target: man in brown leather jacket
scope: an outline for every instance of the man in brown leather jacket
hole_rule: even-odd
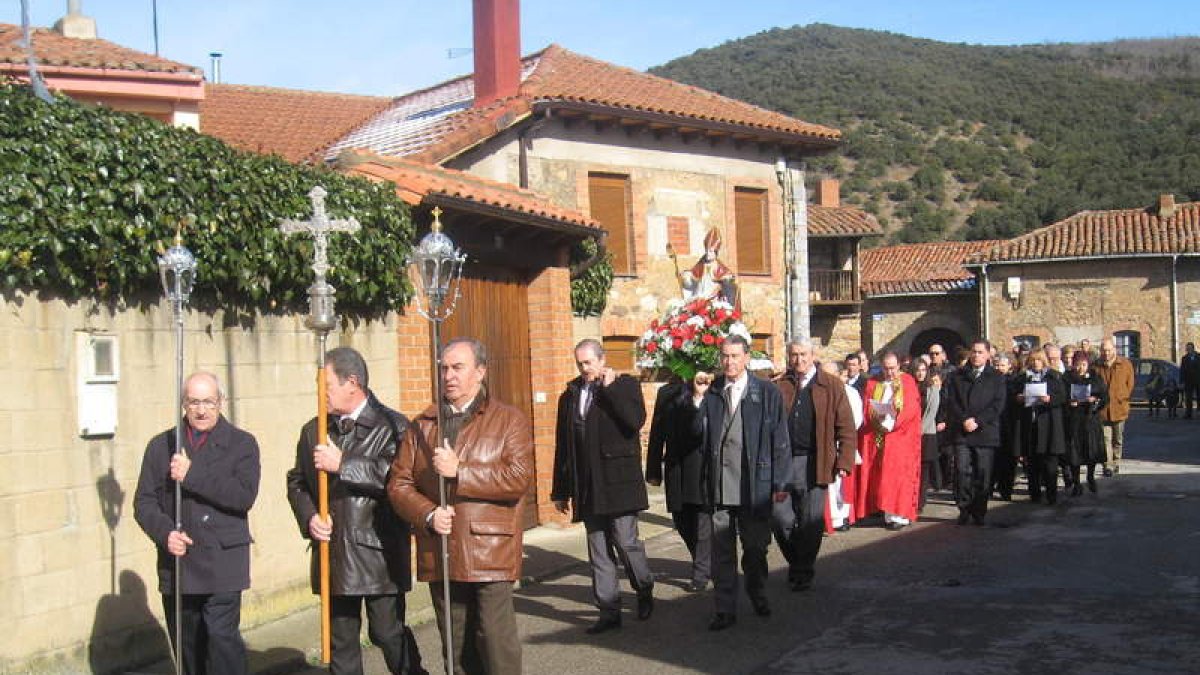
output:
[[[444,396],[445,442],[438,448],[437,411],[432,406],[423,412],[405,434],[388,482],[388,495],[397,513],[414,525],[417,537],[417,579],[428,582],[440,631],[444,627],[443,573],[440,567],[440,534],[448,535],[450,570],[450,611],[456,672],[504,675],[521,673],[521,651],[512,599],[513,582],[519,578],[522,560],[522,506],[534,476],[532,429],[527,416],[515,407],[488,397],[484,382],[487,370],[486,348],[473,338],[454,338],[443,348],[441,363]],[[438,475],[446,478],[447,507],[439,507]]]
[[[424,674],[414,636],[404,623],[406,607],[404,594],[411,588],[409,527],[393,513],[384,496],[387,476],[398,442],[409,423],[401,414],[383,405],[368,388],[368,369],[362,356],[352,348],[340,347],[327,352],[324,373],[326,377],[330,435],[328,444],[317,444],[316,419],[310,420],[303,428],[297,445],[295,466],[287,473],[288,498],[303,536],[314,541],[330,541],[331,640],[332,646],[331,673],[363,673],[360,640],[362,606],[366,607],[369,637],[382,651],[390,673]],[[329,473],[330,523],[321,520],[317,505],[317,470]],[[312,592],[319,592],[317,550],[314,545],[312,559]]]

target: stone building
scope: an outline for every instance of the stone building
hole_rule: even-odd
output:
[[[1180,360],[1185,343],[1200,341],[1200,202],[1176,203],[1173,195],[1165,194],[1152,207],[1101,211],[1084,211],[973,255],[964,265],[977,279],[981,321],[985,335],[999,345],[1008,346],[1018,340],[1033,345],[1049,342],[1074,344],[1086,338],[1096,345],[1103,337],[1113,337],[1122,355]]]

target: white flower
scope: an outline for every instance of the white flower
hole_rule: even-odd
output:
[[[699,315],[692,315],[685,323],[692,326],[699,328],[703,328],[705,326],[706,322],[704,317]]]
[[[747,327],[742,322],[738,321],[733,323],[729,328],[729,335],[737,335],[745,339],[748,344],[752,341],[752,337]]]

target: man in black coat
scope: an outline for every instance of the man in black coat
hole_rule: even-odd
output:
[[[749,344],[742,336],[730,335],[721,346],[722,375],[696,404],[700,408],[694,424],[694,431],[705,434],[705,497],[713,509],[713,572],[716,612],[709,625],[710,630],[725,630],[736,622],[738,583],[736,540],[740,538],[743,550],[742,561],[746,589],[756,614],[768,617],[770,609],[764,590],[768,569],[766,555],[771,536],[771,518],[774,504],[788,500],[792,470],[792,456],[782,395],[773,384],[748,373]]]
[[[648,619],[653,612],[653,577],[638,530],[638,513],[649,507],[641,460],[640,430],[645,421],[645,406],[639,383],[628,375],[618,375],[606,363],[601,343],[587,338],[577,345],[573,354],[581,376],[571,381],[559,398],[553,483],[551,497],[562,514],[572,507],[574,521],[585,523],[592,574],[594,599],[601,615],[586,632],[596,634],[621,627],[621,617],[615,550],[638,597],[637,618]]]
[[[1184,392],[1185,412],[1185,418],[1191,418],[1193,414],[1193,401],[1200,409],[1200,355],[1196,351],[1194,343],[1188,342],[1185,347],[1186,353],[1181,359],[1180,366],[1180,374]]]
[[[362,673],[360,636],[362,608],[365,604],[370,641],[381,649],[390,673],[425,673],[412,632],[404,623],[406,607],[404,594],[411,588],[409,526],[394,513],[386,494],[387,476],[408,420],[401,414],[383,405],[368,388],[369,376],[364,358],[352,348],[340,347],[327,352],[324,373],[330,417],[328,444],[317,444],[317,419],[305,423],[297,443],[295,465],[287,474],[288,498],[303,537],[330,543],[331,673]],[[322,520],[318,511],[318,469],[328,472],[329,522]],[[318,546],[312,546],[312,592],[319,592]]]
[[[257,495],[260,476],[260,452],[254,436],[231,425],[219,412],[223,398],[216,375],[200,371],[187,378],[182,397],[186,422],[182,453],[176,453],[174,427],[157,435],[147,444],[134,499],[135,520],[157,546],[159,585],[171,640],[175,640],[174,559],[180,557],[182,665],[185,674],[238,674],[247,672],[246,651],[240,633],[241,592],[250,586],[250,532],[247,517]],[[181,485],[181,529],[175,529],[174,482]]]
[[[702,396],[711,384],[711,374],[698,373],[691,384],[675,380],[661,387],[658,392],[649,434],[646,465],[646,482],[655,486],[663,484],[665,467],[665,488],[666,506],[692,558],[691,591],[703,591],[711,578],[711,518],[706,508],[701,482],[703,466],[703,435],[692,431],[696,409],[692,401],[693,391]]]
[[[992,481],[992,474],[996,449],[1001,443],[1001,421],[1007,395],[1005,378],[990,365],[990,343],[984,339],[972,342],[968,363],[951,374],[946,391],[947,432],[954,449],[956,462],[955,501],[959,509],[958,524],[965,524],[972,518],[977,525],[984,525]]]

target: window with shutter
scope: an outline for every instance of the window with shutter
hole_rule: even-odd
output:
[[[735,188],[735,222],[737,250],[736,274],[770,274],[770,269],[768,248],[769,236],[767,213],[767,191],[759,189]]]
[[[634,275],[630,199],[630,182],[628,176],[611,174],[588,173],[590,214],[608,232],[607,249],[611,253],[613,272],[619,275]]]

